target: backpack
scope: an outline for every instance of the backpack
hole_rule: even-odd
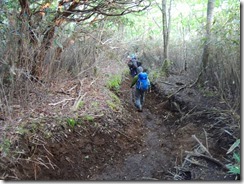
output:
[[[144,72],[142,72],[138,74],[138,79],[136,84],[136,88],[141,90],[144,91],[148,90],[150,86],[150,82],[148,78],[148,74]]]
[[[131,68],[137,69],[136,68],[138,67],[137,63],[137,59],[136,58],[132,58],[130,62],[131,62]]]

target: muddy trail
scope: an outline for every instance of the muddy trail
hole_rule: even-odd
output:
[[[133,131],[137,132],[139,127],[142,134],[139,149],[132,153],[127,153],[117,165],[109,165],[100,173],[90,178],[93,180],[166,180],[172,178],[169,173],[169,169],[174,167],[180,159],[180,154],[185,144],[191,149],[191,145],[188,139],[181,141],[182,137],[176,137],[171,130],[172,123],[177,119],[177,113],[169,111],[165,107],[165,99],[161,95],[157,93],[155,88],[152,88],[151,92],[146,92],[145,105],[142,112],[138,112],[132,103],[131,98],[130,80],[128,79],[122,84],[120,97],[123,102],[125,107],[137,121],[137,124],[131,124],[129,129],[132,133],[130,134],[133,135]]]
[[[131,89],[129,88],[131,79],[125,78],[117,95],[119,97],[122,109],[118,109],[114,108],[114,113],[101,116],[92,121],[88,119],[73,129],[63,124],[56,124],[57,119],[46,118],[34,123],[29,123],[25,128],[29,133],[23,133],[20,140],[16,142],[15,149],[20,149],[22,154],[18,157],[18,164],[12,164],[9,160],[1,162],[5,165],[0,172],[5,173],[7,180],[78,180],[82,181],[93,180],[99,181],[104,180],[122,181],[137,180],[143,181],[166,180],[234,180],[233,176],[228,174],[226,170],[225,165],[221,162],[230,144],[234,141],[232,137],[224,134],[218,134],[220,128],[226,124],[217,123],[218,127],[212,125],[211,118],[201,113],[191,118],[186,118],[187,113],[182,119],[182,112],[178,111],[173,102],[167,100],[164,94],[157,87],[153,86],[151,92],[147,92],[143,112],[138,112],[135,108],[131,101]],[[193,150],[198,149],[198,152],[203,153],[198,144],[202,142],[211,152],[211,157],[207,156],[191,155]],[[205,129],[209,134],[207,139]],[[52,131],[51,136],[48,132]],[[195,135],[195,139],[191,136]]]
[[[197,145],[196,140],[192,139],[192,135],[199,135],[199,132],[203,132],[203,126],[189,122],[185,123],[178,123],[181,115],[170,103],[163,94],[159,92],[157,88],[153,86],[151,91],[146,93],[146,98],[143,112],[138,112],[131,101],[132,97],[131,98],[130,80],[128,79],[123,82],[119,96],[123,102],[126,109],[132,114],[129,115],[138,120],[136,124],[130,124],[128,130],[132,136],[137,136],[138,128],[142,134],[140,137],[141,140],[140,145],[136,151],[132,153],[130,152],[126,153],[124,157],[121,157],[119,163],[106,166],[103,171],[89,178],[92,180],[149,180],[153,181],[160,180],[227,180],[231,178],[218,163],[205,162],[201,165],[201,161],[197,161],[198,165],[190,164],[185,162],[185,151],[192,151]]]

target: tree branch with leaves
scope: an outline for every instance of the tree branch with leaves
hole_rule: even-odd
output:
[[[35,35],[42,34],[43,36],[39,47],[36,51],[34,58],[35,63],[33,65],[32,74],[39,78],[42,76],[43,64],[46,54],[52,44],[52,40],[55,34],[55,28],[59,27],[65,23],[74,22],[78,23],[81,22],[93,23],[104,19],[109,16],[122,16],[131,13],[143,11],[148,8],[151,4],[151,0],[62,0],[58,1],[51,0],[41,1],[19,0],[19,4],[21,8],[20,14],[21,20],[26,20],[30,32]],[[37,31],[39,26],[46,26],[39,30],[44,30],[43,33],[35,33],[34,27]],[[41,25],[40,22],[45,22]]]

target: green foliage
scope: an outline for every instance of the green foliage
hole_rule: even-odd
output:
[[[91,115],[86,115],[81,118],[85,121],[92,122],[94,121],[94,117]]]
[[[127,76],[130,75],[130,71],[128,67],[123,71],[123,75]]]
[[[117,75],[114,75],[110,76],[107,82],[107,85],[106,86],[111,90],[118,92],[119,88],[120,90],[120,85],[122,81],[122,79],[121,75],[115,74]]]
[[[161,77],[165,77],[169,76],[169,71],[172,64],[173,63],[169,60],[165,60],[162,65],[162,66],[157,68],[157,69],[150,71],[149,76],[149,77],[152,82],[155,81]]]
[[[21,135],[23,135],[29,133],[29,130],[27,128],[23,127],[18,127],[16,134],[17,133]]]
[[[228,172],[232,174],[240,174],[240,154],[235,152],[234,151],[233,156],[234,162],[226,165],[226,166],[229,170]],[[227,154],[231,153],[235,148],[239,147],[240,143],[240,139],[237,139],[232,145],[227,152]]]
[[[173,63],[169,60],[165,60],[162,65],[162,66],[154,70],[150,71],[149,76],[149,77],[152,82],[155,81],[161,77],[168,77],[169,75],[169,71],[172,64]]]
[[[114,111],[118,111],[121,104],[121,102],[117,95],[111,92],[109,95],[110,95],[111,99],[112,100],[108,100],[106,101],[110,109],[112,109]]]
[[[83,107],[85,103],[84,101],[79,101],[77,109],[79,109]]]
[[[83,125],[82,121],[83,122],[94,122],[94,118],[95,120],[94,116],[88,114],[83,116],[82,116],[76,119],[73,118],[69,118],[66,120],[68,125],[73,129],[74,129],[74,127],[78,125],[79,127],[79,125]]]
[[[220,7],[216,9],[215,21],[214,22],[213,29],[212,31],[218,42],[217,44],[216,42],[216,46],[226,47],[226,45],[230,46],[233,45],[239,47],[240,41],[240,2],[238,1],[233,1],[227,0],[223,3],[222,3]]]
[[[169,74],[169,70],[172,64],[173,63],[169,60],[165,60],[163,63],[162,67],[161,68],[161,75],[164,76],[168,76]]]
[[[232,164],[227,164],[226,167],[230,170],[228,172],[232,174],[240,174],[240,154],[235,153],[234,152],[233,157],[235,161],[234,164],[230,163]]]
[[[161,76],[159,71],[154,70],[150,72],[149,75],[150,81],[153,81],[151,82],[155,81]]]
[[[93,101],[95,102],[91,102],[91,106],[94,108],[97,108],[99,104],[97,101]]]
[[[117,105],[113,102],[109,100],[106,101],[110,109],[114,111],[117,111],[118,109]]]
[[[240,143],[240,139],[237,139],[234,144],[230,147],[226,154],[227,154],[231,153],[234,149],[238,147]]]
[[[74,129],[74,127],[78,124],[77,121],[72,118],[68,118],[67,121],[68,125],[73,129]]]
[[[85,102],[80,99],[74,104],[73,110],[77,110],[83,107],[85,103]]]
[[[114,102],[116,103],[114,104],[120,105],[121,102],[118,96],[115,94],[111,92],[110,94],[109,94],[113,101]]]
[[[10,140],[4,137],[1,144],[0,145],[0,153],[1,151],[4,156],[8,155],[8,154],[10,150],[11,143]]]

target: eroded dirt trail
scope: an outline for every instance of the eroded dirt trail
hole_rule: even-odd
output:
[[[179,164],[182,156],[181,151],[182,145],[185,141],[189,150],[193,144],[189,144],[191,140],[187,143],[188,139],[182,140],[181,137],[176,137],[171,127],[173,127],[178,115],[177,113],[167,110],[167,103],[163,97],[156,93],[155,89],[146,94],[146,99],[144,109],[142,113],[136,111],[131,102],[130,94],[131,90],[128,88],[129,84],[129,79],[123,83],[120,96],[122,101],[124,101],[125,105],[136,119],[139,119],[138,124],[139,122],[143,134],[141,148],[135,153],[128,153],[119,164],[109,165],[104,169],[102,173],[92,177],[93,180],[168,180],[166,179],[172,180],[172,176],[169,172],[175,165]],[[132,125],[129,129],[130,132],[136,129]]]
[[[91,122],[83,121],[71,131],[69,126],[64,124],[53,126],[52,139],[43,139],[42,144],[38,144],[35,142],[37,138],[41,141],[42,134],[36,134],[40,127],[55,120],[50,118],[34,124],[36,131],[33,133],[36,139],[32,140],[33,134],[23,134],[18,144],[20,148],[24,153],[20,159],[17,166],[13,166],[17,172],[18,178],[25,180],[94,180],[98,181],[105,180],[121,181],[128,180],[172,180],[225,180],[233,178],[226,178],[226,174],[219,165],[210,160],[202,159],[197,161],[202,165],[190,164],[185,164],[186,170],[182,171],[182,166],[187,155],[185,151],[192,151],[199,147],[197,142],[191,136],[196,135],[202,142],[206,144],[206,136],[204,130],[209,133],[208,140],[209,149],[214,158],[221,159],[220,154],[220,144],[216,141],[214,131],[220,128],[213,128],[212,124],[206,116],[201,113],[197,114],[191,118],[182,118],[186,114],[182,114],[171,105],[175,102],[169,102],[157,88],[152,88],[152,91],[146,94],[145,105],[142,113],[137,111],[131,101],[130,79],[126,78],[122,84],[118,96],[123,107],[119,111],[115,111]],[[29,161],[30,158],[35,161],[45,161],[46,165],[37,165]],[[25,129],[33,129],[33,124],[31,124]],[[226,144],[225,138],[222,144]],[[95,127],[96,124],[101,127]]]

